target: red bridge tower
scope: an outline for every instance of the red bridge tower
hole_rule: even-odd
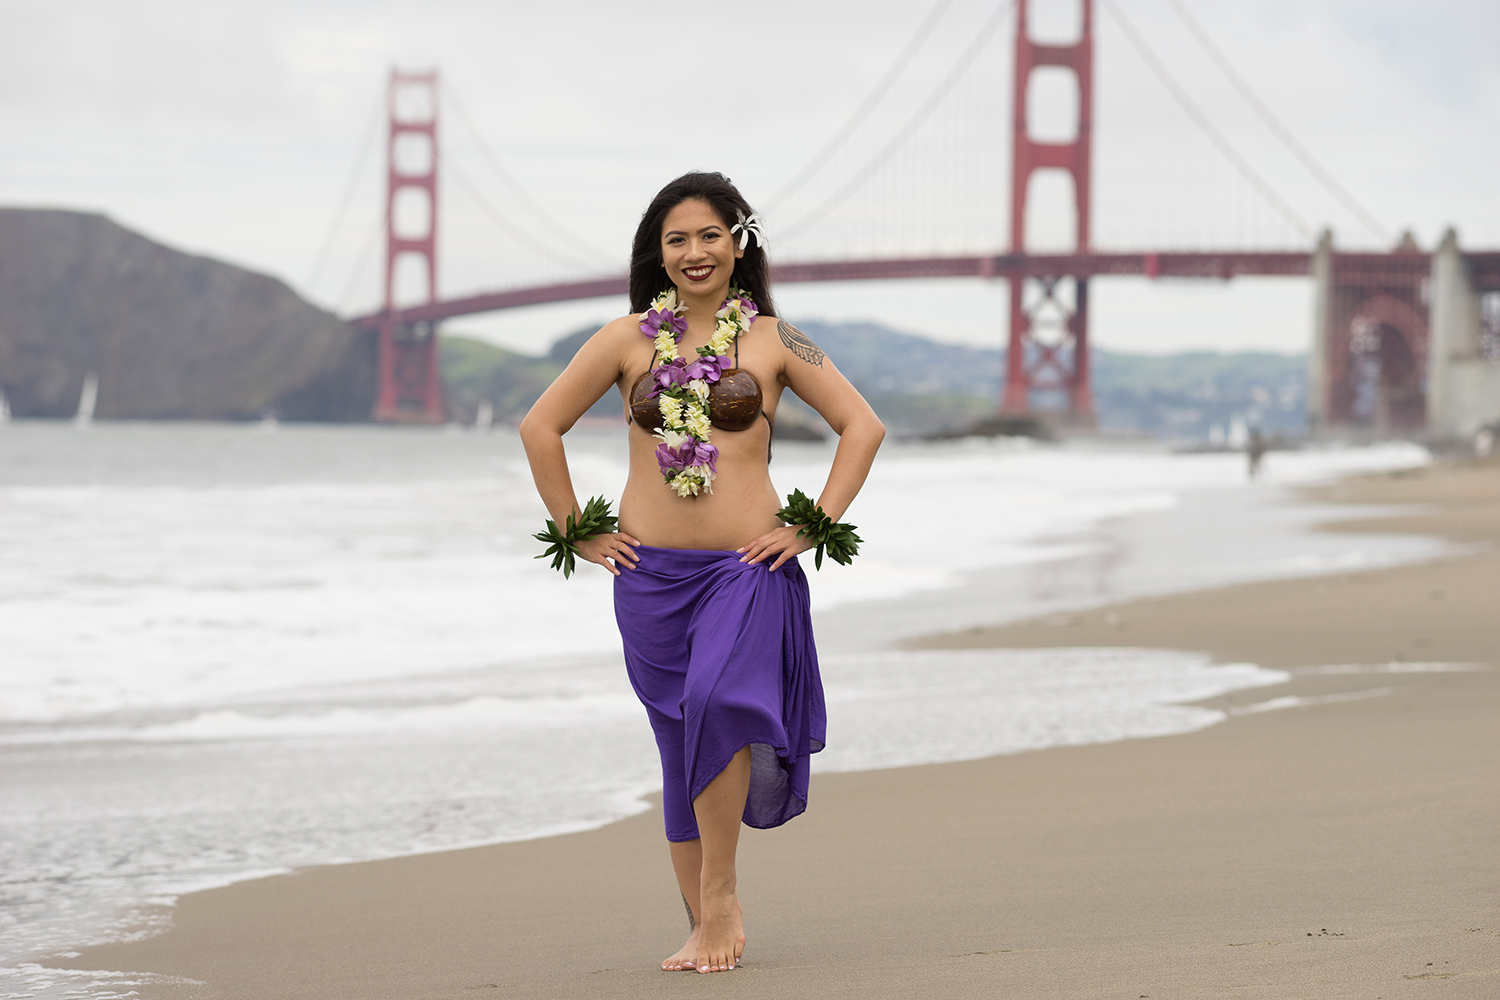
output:
[[[440,422],[444,419],[436,321],[403,325],[394,320],[396,264],[405,255],[416,257],[425,265],[427,304],[437,302],[436,261],[438,145],[437,141],[438,73],[405,73],[392,68],[388,92],[389,127],[387,153],[386,250],[383,308],[377,325],[379,387],[373,416],[378,420],[409,422]],[[398,227],[398,195],[409,190],[425,195],[426,225],[411,232],[408,212],[401,213],[408,227]]]
[[[1011,253],[1025,254],[1026,207],[1031,176],[1038,169],[1061,169],[1072,176],[1076,210],[1076,255],[1090,253],[1090,213],[1093,23],[1094,0],[1081,0],[1081,34],[1075,43],[1067,45],[1038,44],[1028,35],[1028,0],[1018,0],[1017,13],[1012,149]],[[1016,274],[1010,277],[1010,327],[1002,413],[1030,413],[1034,408],[1033,392],[1061,393],[1066,395],[1068,420],[1091,425],[1094,417],[1089,363],[1087,278],[1064,273],[1031,280]],[[1027,99],[1032,70],[1046,65],[1070,69],[1076,76],[1079,99],[1077,135],[1070,142],[1049,143],[1032,140],[1028,126]],[[1071,304],[1059,293],[1061,280],[1069,278],[1073,292]],[[1029,284],[1041,292],[1028,303],[1026,296]]]

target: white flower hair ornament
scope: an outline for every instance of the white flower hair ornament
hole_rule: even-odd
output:
[[[738,210],[736,212],[738,221],[730,230],[732,236],[737,233],[739,234],[738,248],[743,251],[748,246],[749,238],[753,233],[758,248],[764,248],[765,238],[758,214],[751,214],[748,218]]]

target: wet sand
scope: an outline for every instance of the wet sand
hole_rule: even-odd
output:
[[[1322,500],[1429,505],[1414,517],[1343,523],[1332,530],[1421,531],[1476,544],[1474,552],[1437,563],[1193,593],[931,639],[923,646],[1142,646],[1187,649],[1293,671],[1291,682],[1205,702],[1230,712],[1282,698],[1310,699],[1295,707],[1239,714],[1198,733],[933,766],[815,777],[810,812],[776,832],[745,831],[740,883],[749,939],[744,968],[730,974],[661,973],[655,966],[686,934],[656,810],[597,831],[537,841],[304,871],[183,897],[170,932],[139,942],[92,949],[57,965],[149,971],[190,980],[141,988],[144,996],[347,998],[728,996],[733,997],[1500,997],[1500,552],[1500,464],[1467,463],[1346,481],[1321,492]],[[1305,667],[1423,661],[1487,664],[1489,670],[1315,673]]]

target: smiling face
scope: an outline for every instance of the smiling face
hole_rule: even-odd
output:
[[[662,226],[661,251],[664,266],[681,295],[712,297],[720,300],[726,296],[734,268],[734,261],[742,255],[725,222],[707,201],[690,199],[680,203],[668,212]]]

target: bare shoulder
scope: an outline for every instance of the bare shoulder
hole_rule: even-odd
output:
[[[641,337],[639,326],[642,318],[641,314],[630,314],[612,320],[604,325],[594,337],[611,342],[623,344],[631,344]]]
[[[769,328],[767,332],[792,356],[787,361],[797,360],[817,368],[823,367],[826,354],[808,335],[786,320],[776,317],[759,317],[756,323],[757,328],[765,323]]]

